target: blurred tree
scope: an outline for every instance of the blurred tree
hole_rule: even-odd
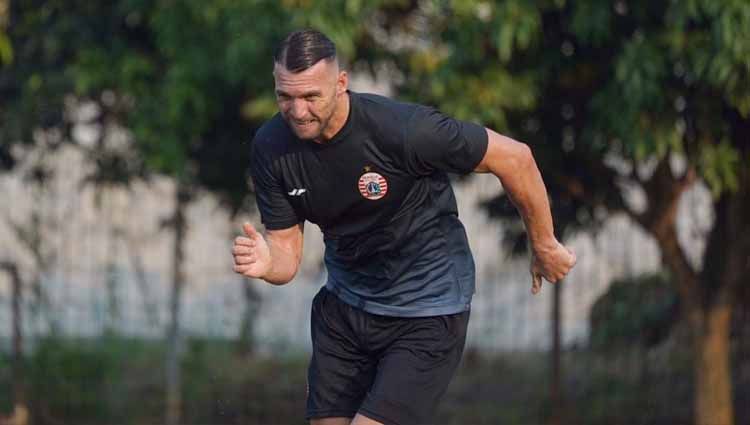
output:
[[[12,329],[11,358],[11,366],[12,386],[11,390],[14,404],[12,415],[6,419],[0,415],[0,424],[26,425],[28,422],[28,402],[26,394],[26,382],[25,371],[23,365],[24,361],[23,356],[23,335],[21,329],[23,321],[21,306],[23,302],[23,294],[22,290],[23,284],[16,262],[6,261],[0,263],[0,270],[8,274],[11,281],[11,325]]]
[[[385,26],[387,37],[395,39],[389,44],[400,47],[392,52],[392,59],[405,76],[397,88],[402,95],[421,103],[433,104],[462,119],[481,122],[491,128],[510,134],[515,133],[517,123],[526,117],[525,128],[535,132],[543,131],[559,143],[564,122],[559,116],[559,109],[553,113],[554,118],[540,125],[540,118],[533,118],[534,113],[553,110],[554,106],[543,103],[544,93],[548,90],[545,71],[539,64],[548,61],[547,53],[540,49],[544,11],[558,9],[553,3],[513,1],[496,2],[476,1],[423,1],[418,7],[407,6],[402,11],[404,18]],[[568,422],[561,383],[563,374],[561,363],[562,317],[561,293],[564,285],[554,285],[551,300],[550,398],[552,410],[548,421],[553,424]],[[504,196],[486,203],[491,214],[506,221],[505,242],[514,254],[525,254],[527,246],[526,234],[517,212]],[[586,205],[568,196],[557,198],[553,214],[557,236],[562,240],[579,229],[596,227],[602,219],[581,221],[576,213],[581,209],[587,209]],[[550,188],[549,172],[541,158],[537,158]],[[411,43],[395,43],[405,33],[412,34]],[[551,156],[550,160],[563,164],[559,158]]]
[[[750,11],[743,0],[654,3],[643,0],[603,2],[591,0],[481,1],[470,0],[386,1],[274,1],[126,0],[111,2],[19,0],[9,4],[8,31],[0,31],[0,164],[7,169],[17,161],[13,143],[34,143],[40,129],[55,135],[48,148],[68,142],[75,105],[88,101],[97,105],[96,120],[103,130],[92,146],[79,145],[99,167],[91,180],[98,184],[120,184],[156,173],[171,176],[176,183],[173,215],[166,221],[175,235],[168,385],[168,421],[173,424],[179,418],[179,310],[183,279],[184,209],[199,190],[207,189],[217,194],[235,212],[247,201],[245,166],[249,149],[238,142],[249,139],[256,126],[275,111],[270,59],[272,46],[292,28],[315,26],[329,33],[345,57],[363,61],[371,68],[385,64],[401,96],[436,105],[460,118],[479,121],[532,145],[553,199],[556,220],[571,229],[598,224],[610,213],[625,212],[655,237],[679,290],[682,309],[694,332],[697,423],[727,424],[733,421],[727,333],[734,298],[749,250],[750,171],[740,166],[748,157],[750,97]],[[713,188],[715,221],[701,266],[691,265],[677,239],[675,220],[677,201],[699,176]],[[106,130],[124,128],[132,135],[133,147],[121,151],[107,146]],[[643,191],[648,204],[640,210],[626,195],[636,187]]]
[[[53,175],[44,155],[26,155],[23,162],[18,162],[19,173],[33,201],[30,210],[23,217],[11,218],[10,209],[0,216],[10,229],[16,243],[16,249],[6,250],[0,260],[0,270],[4,270],[11,280],[12,372],[12,392],[14,403],[13,415],[7,421],[8,425],[22,425],[29,421],[29,407],[31,402],[28,391],[28,371],[25,365],[27,361],[24,354],[27,350],[23,330],[31,323],[45,323],[53,336],[58,333],[56,313],[50,302],[49,291],[45,281],[58,257],[54,244],[44,237],[50,229],[61,228],[61,223],[67,221],[65,216],[49,216],[47,208],[50,204],[43,201],[50,196],[47,185]],[[30,315],[23,315],[23,306],[28,306]],[[24,257],[29,261],[30,267],[24,268]],[[0,418],[0,425],[4,423]]]
[[[245,304],[240,326],[239,335],[237,341],[236,350],[239,355],[244,357],[248,357],[255,354],[257,346],[257,340],[254,333],[256,319],[260,311],[260,307],[262,302],[262,298],[257,288],[254,284],[248,284],[244,286]]]
[[[11,350],[12,388],[14,407],[13,416],[7,419],[0,416],[0,422],[21,421],[20,415],[28,411],[25,392],[25,381],[22,366],[23,335],[21,331],[21,327],[23,322],[22,317],[21,307],[23,301],[22,282],[18,268],[15,262],[4,259],[0,264],[0,270],[8,274],[11,280],[11,309],[12,345]],[[7,33],[9,17],[9,0],[0,0],[0,68],[12,64],[13,52]],[[11,166],[10,153],[3,149],[4,145],[0,144],[0,169]]]
[[[606,293],[599,297],[591,309],[589,343],[596,350],[619,350],[636,345],[650,347],[658,344],[666,339],[674,325],[679,311],[679,302],[676,291],[669,286],[669,279],[660,274],[654,274],[612,282]]]
[[[10,17],[9,7],[10,8],[9,0],[0,0],[0,69],[6,68],[12,64],[13,60],[13,48],[8,33]],[[13,164],[12,157],[9,150],[9,144],[3,142],[4,138],[0,135],[0,170],[10,168]],[[2,82],[0,79],[0,87],[2,87]]]
[[[411,17],[428,21],[416,31],[419,42],[395,59],[406,76],[400,89],[414,98],[433,103],[462,118],[478,120],[531,144],[553,200],[555,215],[565,215],[578,225],[595,225],[608,215],[623,212],[655,238],[661,249],[663,263],[675,280],[683,315],[691,328],[695,362],[695,412],[697,424],[731,424],[734,420],[732,401],[728,335],[731,313],[742,284],[741,277],[748,271],[747,254],[750,249],[750,171],[742,164],[750,159],[750,4],[740,0],[720,2],[697,0],[678,2],[566,0],[525,2],[515,0],[491,1],[426,1]],[[675,222],[680,197],[700,178],[712,189],[714,220],[700,264],[692,264],[678,238]],[[645,206],[634,201],[633,191],[643,194]]]
[[[158,174],[170,176],[176,182],[173,213],[163,223],[174,233],[170,317],[166,338],[170,348],[167,355],[166,423],[179,423],[180,401],[180,301],[184,282],[184,244],[187,228],[185,209],[201,189],[215,193],[234,214],[247,204],[248,192],[245,170],[250,150],[242,142],[250,139],[255,128],[275,112],[271,60],[273,46],[292,29],[312,25],[327,32],[337,43],[344,58],[362,49],[356,46],[366,42],[364,22],[381,2],[321,1],[217,1],[187,0],[169,1],[121,0],[114,3],[28,0],[10,3],[8,37],[0,31],[0,58],[4,58],[0,82],[0,158],[7,169],[15,162],[13,143],[35,143],[34,133],[41,130],[56,133],[55,144],[74,142],[97,166],[88,181],[99,186],[126,185],[133,179]],[[88,123],[98,128],[95,143],[85,144],[70,136],[79,106],[93,104],[94,118]],[[126,132],[132,142],[124,147],[111,145],[111,132]]]

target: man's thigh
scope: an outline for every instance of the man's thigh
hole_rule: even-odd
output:
[[[312,308],[311,327],[313,346],[313,353],[308,371],[308,392],[306,417],[311,420],[318,419],[329,419],[336,423],[345,417],[350,421],[354,417],[373,382],[377,366],[377,359],[371,356],[362,346],[361,342],[366,324],[363,314],[338,300],[324,288],[314,299]]]
[[[370,418],[389,425],[414,425],[431,423],[438,403],[444,394],[459,365],[465,343],[469,312],[417,319],[409,319],[405,329],[385,349],[378,365],[375,380],[360,409],[360,413]]]

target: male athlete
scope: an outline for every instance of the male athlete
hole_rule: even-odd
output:
[[[297,272],[302,256],[304,220],[317,224],[324,234],[328,281],[313,300],[311,326],[313,352],[308,374],[307,417],[313,425],[420,424],[441,422],[433,413],[458,365],[464,346],[475,279],[474,263],[462,224],[458,220],[456,202],[446,173],[490,172],[497,176],[522,216],[532,247],[532,292],[539,292],[542,277],[553,283],[565,276],[576,262],[575,255],[556,240],[545,187],[529,147],[476,124],[456,120],[428,107],[395,101],[384,97],[347,91],[348,75],[339,68],[334,44],[321,32],[308,30],[291,33],[276,50],[273,73],[279,112],[258,131],[253,140],[251,170],[265,233],[258,233],[250,223],[244,226],[246,237],[235,238],[233,251],[236,273],[278,285],[289,283]]]

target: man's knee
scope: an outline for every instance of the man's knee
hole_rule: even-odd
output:
[[[382,423],[370,418],[358,413],[354,418],[351,423],[351,425],[383,425]]]
[[[322,418],[310,419],[310,425],[350,425],[352,418],[346,417],[330,417],[328,418]]]
[[[310,419],[310,425],[384,425],[379,422],[367,417],[360,414],[357,414],[354,418],[342,417],[321,418],[315,419]]]

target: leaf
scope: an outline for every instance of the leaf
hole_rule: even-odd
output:
[[[699,163],[701,174],[708,184],[714,197],[717,198],[725,191],[735,192],[739,189],[738,170],[740,163],[740,154],[728,141],[724,140],[717,144],[705,144],[701,146],[700,157]]]
[[[266,120],[272,117],[278,110],[278,106],[274,98],[270,95],[265,95],[246,102],[242,107],[242,115],[250,119],[259,120]]]
[[[4,33],[0,31],[0,65],[8,65],[12,63],[14,58],[13,47],[10,38]]]

